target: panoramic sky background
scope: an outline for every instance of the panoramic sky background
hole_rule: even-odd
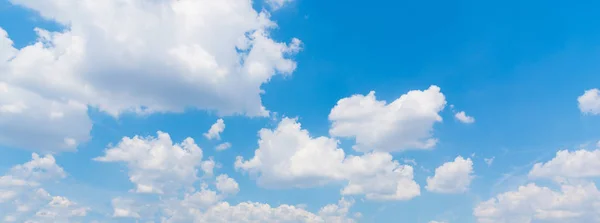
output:
[[[599,1],[416,1],[212,0],[0,0],[0,222],[362,222],[457,223],[600,222],[600,192],[596,186],[600,177],[600,25]]]

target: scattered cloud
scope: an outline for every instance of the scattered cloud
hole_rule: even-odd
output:
[[[227,142],[223,143],[222,143],[216,146],[215,149],[215,150],[219,151],[223,151],[228,149],[231,148],[232,144],[231,146],[231,143]]]
[[[338,147],[338,140],[326,137],[313,138],[295,119],[283,118],[275,130],[263,129],[259,131],[259,147],[252,158],[248,160],[238,157],[235,164],[236,168],[250,173],[256,176],[259,185],[270,188],[279,187],[312,187],[324,185],[336,181],[348,182],[347,186],[340,192],[345,195],[353,195],[364,194],[367,199],[382,200],[405,200],[410,199],[420,194],[420,187],[413,179],[413,167],[406,165],[400,165],[389,153],[368,153],[361,156],[347,156],[343,150]]]
[[[600,193],[592,179],[599,176],[595,166],[597,162],[598,151],[579,150],[572,152],[563,150],[557,152],[555,157],[548,162],[535,164],[528,174],[530,179],[544,178],[551,179],[559,188],[553,187],[540,186],[535,183],[528,183],[519,187],[514,191],[510,191],[499,194],[495,197],[480,203],[474,208],[474,214],[480,222],[513,222],[517,223],[536,222],[595,222],[600,221],[600,216],[598,212],[598,204],[600,204]]]
[[[474,210],[474,214],[477,218],[479,222],[508,222],[515,223],[540,222],[596,222],[600,220],[597,210],[597,206],[600,201],[600,194],[594,183],[578,184],[573,185],[565,184],[560,186],[560,191],[555,191],[547,187],[542,187],[531,183],[524,186],[520,186],[516,191],[512,191],[500,194],[493,198],[477,205]]]
[[[536,163],[528,174],[532,178],[546,178],[550,179],[565,178],[577,178],[596,177],[600,177],[600,149],[591,151],[585,150],[570,151],[564,150],[558,151],[553,159],[545,163]]]
[[[217,190],[223,193],[228,194],[237,194],[239,191],[239,186],[237,182],[232,178],[225,174],[221,174],[223,175],[219,175],[216,179],[216,186]]]
[[[318,213],[312,213],[302,208],[290,205],[281,205],[277,207],[272,207],[268,204],[248,201],[233,205],[224,200],[240,192],[240,185],[232,178],[225,174],[221,174],[213,178],[201,178],[196,175],[202,169],[205,173],[202,157],[202,150],[189,138],[178,144],[174,144],[167,133],[158,132],[158,137],[142,137],[136,136],[132,138],[124,137],[118,145],[107,150],[105,156],[95,159],[104,162],[126,162],[130,177],[130,181],[136,185],[136,190],[131,192],[148,192],[157,196],[155,201],[145,201],[131,196],[112,198],[113,218],[133,218],[139,221],[152,221],[173,222],[278,222],[355,222],[354,218],[350,216],[349,208],[355,202],[343,198],[336,204],[325,205]],[[199,189],[194,188],[195,184],[201,184]]]
[[[577,99],[579,108],[582,113],[587,114],[596,115],[600,114],[600,90],[595,88],[594,89],[586,90],[583,95],[579,96]]]
[[[43,188],[43,184],[65,178],[66,174],[61,166],[57,165],[52,155],[40,156],[35,153],[32,156],[32,160],[21,165],[17,165],[11,168],[6,175],[0,176],[0,219],[4,222],[65,222],[78,220],[87,215],[89,208],[79,205],[65,197],[61,196],[52,196]]]
[[[223,119],[218,119],[210,128],[204,135],[207,139],[215,139],[220,140],[220,134],[225,130],[225,126],[226,127],[224,122]]]
[[[461,122],[466,124],[470,124],[475,122],[475,118],[467,115],[464,111],[460,111],[455,114],[455,118]]]
[[[436,169],[433,177],[428,177],[426,189],[433,192],[442,193],[460,193],[465,192],[469,189],[469,185],[470,185],[473,178],[473,163],[470,158],[465,159],[461,156],[457,156],[454,161],[445,163]]]
[[[197,167],[202,166],[203,151],[197,146],[192,138],[186,138],[183,142],[176,144],[173,143],[169,134],[162,132],[157,132],[157,137],[144,137],[136,136],[132,138],[125,137],[115,146],[107,149],[104,156],[93,159],[102,162],[118,162],[126,164],[129,170],[130,179],[136,186],[136,192],[141,193],[156,193],[160,194],[177,191],[177,189],[185,189],[191,187],[193,182],[197,181]]]
[[[363,152],[375,151],[384,152],[391,152],[412,149],[430,149],[436,145],[437,140],[431,136],[434,123],[443,121],[439,113],[446,105],[445,96],[440,92],[440,88],[436,86],[431,86],[424,91],[412,90],[389,103],[375,99],[375,92],[371,91],[368,95],[355,95],[339,100],[328,116],[331,122],[330,135],[337,137],[350,137],[356,140],[355,150]]]

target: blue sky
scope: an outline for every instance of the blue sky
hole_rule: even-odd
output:
[[[132,222],[246,222],[247,218],[265,222],[599,222],[600,193],[594,185],[600,175],[600,151],[597,146],[600,117],[600,91],[595,90],[600,82],[600,21],[597,14],[598,2],[520,1],[445,1],[393,2],[282,0],[183,0],[179,1],[109,0],[102,3],[68,1],[0,0],[0,172],[0,211],[3,221]],[[213,138],[204,135],[219,118],[224,124]],[[156,141],[158,131],[168,134],[171,140]],[[176,145],[189,137],[195,146]],[[220,152],[215,147],[227,142],[232,146]],[[459,120],[457,113],[464,112],[472,121]],[[576,202],[545,202],[545,197]],[[44,197],[35,192],[42,188],[50,195]]]

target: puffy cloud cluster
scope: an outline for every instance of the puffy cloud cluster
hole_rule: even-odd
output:
[[[579,96],[577,99],[579,108],[582,113],[587,114],[597,115],[600,114],[600,90],[595,88],[594,89],[586,90],[583,95]]]
[[[248,160],[238,157],[235,164],[236,168],[246,171],[257,176],[258,183],[262,186],[270,188],[285,187],[313,187],[337,181],[348,181],[347,186],[340,192],[345,195],[364,194],[368,199],[389,200],[405,200],[420,195],[420,187],[413,179],[413,167],[406,165],[400,165],[389,153],[368,153],[361,156],[346,155],[344,151],[338,147],[338,140],[326,137],[313,138],[295,119],[283,118],[275,129],[263,129],[259,131],[259,147],[252,158]]]
[[[225,130],[225,126],[226,127],[223,119],[218,119],[210,128],[204,135],[207,139],[216,139],[220,140],[220,134]]]
[[[532,180],[550,180],[557,186],[540,186],[533,182],[519,187],[514,191],[508,191],[477,205],[473,211],[479,222],[486,223],[502,223],[557,222],[573,223],[580,222],[600,222],[600,192],[594,182],[600,177],[600,149],[590,150],[581,149],[575,151],[561,150],[557,152],[554,158],[546,162],[536,163],[528,173],[528,177]],[[600,92],[597,88],[585,91],[578,99],[579,109],[583,113],[596,115],[600,113]]]
[[[572,151],[562,150],[557,152],[555,157],[551,160],[545,163],[536,163],[528,175],[533,178],[546,178],[550,179],[565,178],[575,178],[598,177],[600,176],[600,150],[589,151],[587,150],[582,150]]]
[[[156,137],[145,137],[136,136],[132,138],[125,137],[114,147],[107,149],[104,156],[95,158],[96,161],[107,162],[121,162],[127,164],[129,171],[130,180],[136,185],[136,192],[143,193],[156,193],[160,194],[189,188],[197,179],[198,167],[202,166],[203,151],[197,146],[192,138],[187,138],[182,142],[178,144],[173,143],[168,133],[158,132]],[[207,160],[206,172],[212,173],[213,161]]]
[[[478,218],[479,222],[486,223],[509,223],[550,222],[563,222],[567,223],[586,222],[596,222],[600,221],[600,192],[593,183],[579,184],[573,185],[565,184],[560,186],[560,192],[547,187],[542,187],[531,183],[524,186],[520,186],[516,191],[512,191],[497,195],[496,197],[481,203],[474,210],[474,215]]]
[[[78,144],[88,141],[91,124],[87,115],[88,105],[115,116],[128,112],[142,113],[163,112],[181,112],[188,108],[213,110],[222,115],[241,114],[252,116],[264,116],[269,114],[261,101],[261,86],[277,74],[291,74],[297,65],[290,57],[301,49],[301,40],[293,39],[288,43],[277,42],[269,36],[269,31],[277,26],[269,17],[268,11],[255,11],[250,0],[181,0],[177,1],[113,0],[100,1],[56,0],[41,1],[29,0],[9,0],[14,4],[34,11],[45,19],[52,20],[63,26],[64,30],[57,32],[36,28],[38,40],[20,49],[15,49],[8,33],[0,29],[0,128],[14,131],[0,131],[0,143],[16,147],[54,151],[74,150]],[[24,135],[36,134],[40,140],[33,141],[24,139]],[[287,1],[278,1],[279,6]]]
[[[347,216],[348,210],[352,203],[342,199],[338,204],[331,204],[322,208],[317,215],[298,207],[289,205],[281,205],[277,207],[273,207],[268,204],[253,202],[243,202],[236,205],[231,205],[226,202],[219,203],[202,212],[196,212],[193,218],[194,222],[207,222],[226,223],[230,222],[243,223],[261,222],[302,223],[353,223],[357,220]],[[166,220],[168,222],[187,222],[173,219]]]
[[[553,159],[545,163],[536,163],[528,174],[531,179],[537,179],[542,178],[551,179],[559,186],[558,190],[552,187],[546,187],[531,183],[520,187],[515,191],[511,191],[500,194],[490,200],[480,203],[474,210],[474,215],[482,222],[490,223],[503,222],[525,223],[532,222],[600,222],[600,193],[592,179],[600,176],[596,166],[600,161],[597,150],[593,151],[579,150],[574,152],[564,151],[559,151]]]
[[[454,161],[445,163],[439,167],[435,171],[435,176],[427,178],[427,184],[426,189],[433,192],[444,193],[459,193],[466,192],[469,188],[469,186],[473,178],[473,161],[469,158],[465,159],[461,156],[457,156]]]
[[[53,196],[40,186],[44,183],[66,178],[66,174],[62,168],[56,164],[54,157],[50,154],[42,157],[34,153],[31,161],[11,168],[6,175],[0,176],[0,220],[3,222],[64,222],[76,220],[87,215],[89,209],[79,205],[65,197],[59,196]]]
[[[341,137],[350,137],[356,140],[355,150],[363,152],[374,151],[390,152],[411,149],[429,149],[436,145],[437,139],[432,137],[433,124],[443,121],[439,113],[443,110],[446,104],[445,96],[440,92],[440,88],[436,86],[431,86],[427,89],[422,91],[418,90],[412,90],[390,103],[375,99],[375,92],[371,91],[368,95],[355,95],[339,100],[328,116],[331,123],[330,136]]]
[[[346,217],[353,202],[342,199],[339,204],[326,206],[321,212],[315,214],[298,207],[287,205],[272,207],[267,204],[252,202],[243,202],[236,205],[231,205],[225,201],[228,197],[234,196],[240,191],[239,184],[232,178],[224,173],[212,178],[212,168],[216,164],[211,160],[202,160],[203,151],[194,142],[191,138],[187,138],[181,143],[173,143],[168,133],[158,132],[158,137],[124,137],[116,146],[108,148],[103,156],[95,159],[104,162],[122,162],[127,164],[130,181],[136,185],[136,192],[142,192],[160,194],[154,202],[127,197],[117,197],[112,200],[113,210],[112,216],[116,218],[133,218],[144,221],[183,222],[353,222],[352,218]],[[208,178],[198,176],[200,171],[207,173],[202,166],[207,163],[211,165],[211,173]],[[197,183],[201,185],[198,189],[194,187]]]

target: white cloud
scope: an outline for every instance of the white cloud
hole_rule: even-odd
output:
[[[433,177],[428,177],[426,189],[433,192],[444,193],[459,193],[466,192],[469,188],[469,186],[473,178],[473,163],[470,158],[465,159],[461,156],[457,156],[454,161],[445,163],[436,169]]]
[[[113,198],[111,202],[114,210],[113,213],[113,217],[120,218],[139,218],[141,217],[137,210],[136,206],[135,201],[134,201],[130,199],[120,198]]]
[[[434,123],[443,121],[438,113],[443,110],[446,104],[445,96],[440,92],[440,88],[436,86],[431,86],[426,90],[422,91],[416,90],[410,91],[389,104],[384,101],[378,101],[375,97],[375,92],[371,91],[368,95],[355,95],[339,100],[328,116],[332,123],[330,134],[337,137],[353,137],[356,141],[355,150],[365,152],[374,150],[388,152],[412,149],[428,149],[436,146],[437,140],[431,136]]]
[[[115,146],[107,149],[104,156],[95,158],[94,160],[104,162],[122,162],[128,165],[130,179],[136,186],[136,192],[143,193],[163,193],[174,192],[178,189],[185,189],[192,186],[192,183],[197,180],[197,168],[202,165],[203,152],[195,143],[192,138],[187,138],[177,145],[173,143],[168,133],[157,132],[158,137],[144,137],[136,136],[132,138],[125,137]]]
[[[215,161],[214,161],[211,156],[208,160],[204,161],[200,164],[200,166],[202,170],[206,176],[212,176],[214,171],[214,169],[216,165]]]
[[[319,210],[319,214],[323,219],[326,222],[330,223],[355,222],[355,220],[347,217],[348,216],[350,207],[354,204],[354,200],[346,200],[345,198],[341,198],[337,204],[330,204],[323,207]],[[361,213],[358,212],[353,215],[356,216],[361,216]]]
[[[484,162],[489,166],[491,166],[493,163],[495,159],[495,157],[490,157],[492,158],[484,158]]]
[[[505,192],[477,205],[474,210],[474,215],[478,218],[479,222],[488,223],[506,222],[515,223],[544,222],[563,222],[567,223],[590,222],[600,222],[600,193],[594,183],[588,179],[600,176],[598,170],[598,150],[592,151],[580,150],[572,152],[564,150],[556,152],[556,157],[545,163],[536,163],[529,173],[529,178],[547,178],[558,184],[559,188],[539,186],[533,183],[518,187],[516,191]]]
[[[222,133],[226,127],[224,122],[223,119],[218,119],[210,128],[207,133],[204,133],[204,136],[208,139],[215,139],[220,140],[220,133]]]
[[[348,156],[343,164],[345,177],[348,181],[348,185],[340,191],[344,195],[354,195],[365,194],[367,199],[376,200],[408,200],[420,195],[420,186],[412,179],[414,178],[412,166],[406,165],[400,165],[389,153],[370,153],[362,156]]]
[[[0,177],[0,219],[5,222],[68,222],[87,215],[89,209],[79,205],[65,197],[59,196],[53,196],[40,186],[44,183],[61,179],[66,177],[66,174],[62,168],[56,164],[54,157],[50,154],[42,157],[34,153],[32,156],[32,160],[21,165],[17,165],[11,168],[6,175]]]
[[[1,90],[0,91],[0,130],[0,144],[37,151],[49,151],[53,152],[68,151],[74,151],[79,143],[88,141],[90,137],[89,133],[92,127],[92,123],[87,114],[87,105],[73,101],[49,100],[30,91],[0,81]]]
[[[223,175],[219,175],[216,179],[216,186],[217,190],[225,194],[229,194],[233,195],[238,193],[239,191],[239,186],[237,182],[232,178],[225,174],[221,174]]]
[[[314,187],[337,181],[348,182],[347,186],[342,189],[342,194],[365,194],[368,199],[385,200],[405,200],[420,195],[420,187],[413,179],[413,170],[411,166],[401,165],[393,159],[391,155],[386,153],[370,153],[359,156],[347,156],[342,149],[338,148],[338,141],[325,137],[312,138],[306,130],[302,129],[295,119],[283,118],[275,130],[263,129],[259,131],[259,147],[255,152],[254,157],[248,160],[238,157],[235,164],[236,168],[246,171],[256,176],[259,185],[270,188],[279,187]]]
[[[595,88],[594,89],[586,90],[583,95],[579,96],[577,100],[578,100],[578,106],[581,112],[584,113],[589,114],[596,115],[600,114],[600,90]]]
[[[557,151],[555,158],[545,163],[536,163],[528,174],[532,178],[546,178],[550,179],[565,178],[575,178],[596,177],[600,177],[600,150],[595,150],[591,151],[585,150],[569,151],[565,150]]]
[[[560,191],[555,191],[547,187],[541,187],[533,183],[521,186],[516,190],[500,194],[493,198],[477,205],[474,210],[474,214],[481,223],[519,223],[542,222],[562,222],[567,223],[590,222],[596,222],[600,221],[600,214],[599,210],[600,198],[600,192],[593,183],[580,184],[574,185],[565,184],[560,186]]]
[[[143,113],[162,112],[182,112],[187,108],[215,111],[220,115],[243,114],[251,116],[267,116],[268,112],[261,102],[262,85],[278,74],[287,75],[295,70],[296,62],[289,58],[301,49],[301,41],[295,38],[289,43],[281,43],[271,39],[269,32],[278,25],[270,20],[268,11],[256,12],[250,0],[227,0],[133,1],[109,0],[102,1],[56,0],[40,1],[34,0],[10,0],[10,2],[38,13],[45,19],[53,20],[66,28],[58,33],[36,28],[38,40],[20,49],[15,49],[6,32],[0,28],[0,82],[4,83],[0,89],[0,129],[12,129],[0,132],[0,143],[4,145],[53,151],[73,150],[79,144],[88,140],[91,123],[87,115],[87,106],[95,107],[114,116],[127,112]],[[39,140],[28,140],[32,133]]]
[[[222,143],[218,145],[217,145],[215,149],[218,151],[223,151],[228,149],[232,146],[231,143],[227,142],[223,143]]]
[[[353,218],[348,217],[349,209],[353,202],[343,199],[337,204],[328,205],[322,208],[318,214],[312,213],[301,208],[289,205],[281,205],[277,207],[272,207],[268,204],[253,202],[243,202],[236,205],[230,205],[225,199],[238,193],[240,189],[238,183],[226,174],[222,174],[214,178],[214,184],[210,185],[203,181],[208,179],[195,177],[195,173],[204,167],[197,164],[202,162],[201,150],[189,138],[180,144],[173,144],[168,134],[159,132],[157,138],[148,137],[144,138],[137,136],[133,138],[124,137],[118,145],[107,150],[105,156],[96,159],[102,161],[120,161],[128,163],[131,182],[135,183],[138,191],[142,180],[147,187],[159,191],[173,190],[173,193],[154,194],[157,199],[153,201],[147,201],[123,197],[117,197],[112,200],[114,218],[134,218],[139,221],[182,222],[341,222],[354,222]],[[199,190],[189,186],[200,182]],[[177,175],[169,178],[165,175]],[[184,187],[186,190],[178,190]]]
[[[466,124],[470,124],[475,122],[475,118],[467,115],[466,114],[464,111],[461,111],[455,114],[455,118],[461,122]]]
[[[203,188],[198,192],[185,196],[184,200],[171,203],[163,203],[163,213],[167,222],[237,222],[241,223],[246,222],[314,222],[351,223],[356,221],[348,216],[350,207],[355,202],[342,199],[336,204],[327,205],[320,210],[317,215],[297,206],[287,205],[281,205],[277,207],[272,207],[268,204],[255,202],[242,202],[236,205],[232,205],[227,202],[222,201],[224,195],[208,189]]]
[[[315,223],[319,222],[344,223],[352,223],[356,220],[346,216],[349,206],[343,199],[336,206],[328,205],[321,209],[319,215],[312,213],[298,207],[289,205],[281,205],[277,207],[271,207],[270,205],[256,202],[243,202],[236,205],[231,205],[226,202],[219,203],[211,207],[204,212],[197,212],[194,217],[195,222],[214,222],[219,223],[234,222],[239,223],[262,222],[272,222],[293,223],[306,222]],[[168,221],[171,222],[179,222],[177,221]]]
[[[271,7],[271,8],[275,10],[280,8],[284,6],[286,4],[295,0],[266,0],[266,1]]]
[[[38,154],[34,153],[32,155],[32,160],[28,162],[21,165],[17,165],[12,168],[9,173],[11,177],[15,177],[19,179],[27,180],[33,182],[55,179],[60,179],[66,177],[66,173],[64,172],[63,168],[57,165],[55,159],[52,155],[48,155],[41,157]]]

